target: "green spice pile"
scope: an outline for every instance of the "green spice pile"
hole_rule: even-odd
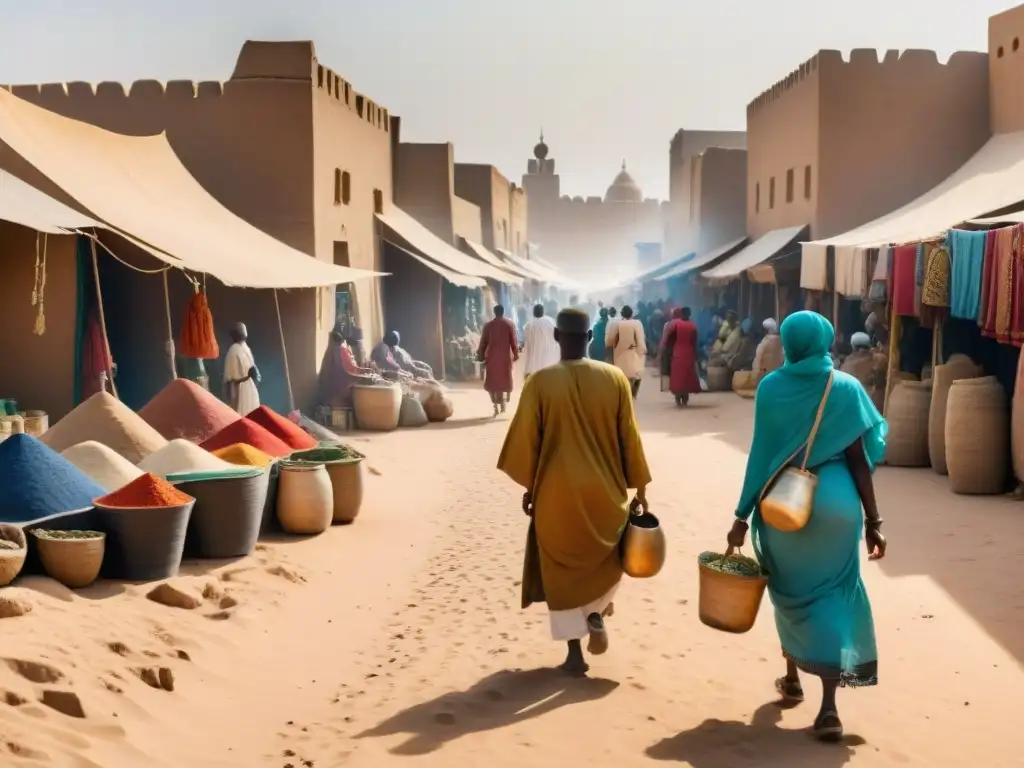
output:
[[[102,538],[103,534],[95,531],[81,530],[36,530],[32,532],[39,538],[54,540],[86,540]]]
[[[17,551],[21,549],[21,546],[15,542],[9,541],[8,540],[0,539],[0,551]]]
[[[353,461],[362,459],[366,457],[350,446],[341,443],[321,443],[317,448],[295,452],[289,458],[294,461],[313,463],[325,463],[343,461]]]
[[[747,577],[757,577],[765,575],[759,563],[754,559],[740,555],[732,555],[727,557],[721,554],[712,552],[705,552],[698,556],[699,564],[716,571],[728,574]]]

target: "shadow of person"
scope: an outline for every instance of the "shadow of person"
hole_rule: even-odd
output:
[[[840,768],[854,757],[855,747],[866,743],[861,737],[848,735],[839,744],[825,744],[814,739],[810,729],[790,730],[778,727],[784,706],[777,701],[763,704],[754,714],[750,723],[710,719],[693,729],[663,740],[647,749],[646,754],[650,759],[685,763],[696,768],[736,768],[742,765],[784,766],[788,768]]]
[[[438,750],[446,743],[468,734],[498,729],[542,716],[563,707],[604,698],[619,686],[617,682],[598,678],[573,678],[556,669],[536,669],[532,670],[504,670],[486,677],[467,690],[450,693],[399,712],[378,725],[357,735],[356,739],[404,734],[410,735],[409,739],[390,750],[391,754],[410,756],[427,754]]]

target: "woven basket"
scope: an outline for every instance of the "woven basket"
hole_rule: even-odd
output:
[[[0,524],[0,539],[19,545],[19,549],[15,550],[0,549],[0,586],[7,586],[18,576],[24,565],[27,553],[27,543],[25,534],[20,527],[6,524]]]
[[[710,568],[698,561],[699,573],[699,617],[702,623],[717,630],[738,634],[748,632],[754,625],[768,580],[764,575],[755,577],[724,573]]]
[[[188,525],[195,501],[191,498],[186,504],[169,507],[137,508],[95,506],[97,526],[107,534],[103,573],[108,578],[130,581],[155,581],[170,578],[177,575],[183,555]]]
[[[330,527],[333,517],[333,492],[330,478],[323,464],[316,464],[283,460],[280,465],[277,500],[277,516],[285,532],[296,535],[315,535],[323,533]]]
[[[402,400],[402,389],[397,385],[353,385],[351,389],[354,412],[359,429],[373,431],[392,431],[398,427]]]
[[[736,371],[732,377],[732,388],[735,393],[741,397],[749,399],[755,396],[757,385],[757,376],[755,372],[751,371]]]
[[[940,474],[948,474],[946,458],[945,425],[949,390],[953,382],[962,379],[978,377],[981,373],[980,369],[968,356],[956,354],[950,357],[946,364],[935,366],[933,378],[933,387],[928,422],[928,442],[930,462],[933,469]]]
[[[347,452],[329,444],[321,444],[318,448],[294,453],[290,460],[324,464],[331,482],[333,501],[333,512],[332,523],[337,524],[347,524],[353,522],[360,510],[363,498],[363,484],[362,463],[365,457],[357,453],[353,458],[351,448]]]
[[[78,532],[83,538],[53,538],[47,535],[50,531],[43,529],[33,529],[36,547],[45,573],[68,588],[80,589],[91,585],[99,576],[104,561],[106,535],[100,531]]]
[[[185,550],[189,556],[208,559],[223,559],[245,556],[252,552],[259,537],[269,484],[269,471],[257,468],[245,473],[225,473],[209,477],[218,473],[200,473],[168,478],[182,491],[196,499],[188,525]]]
[[[709,392],[729,391],[731,385],[731,375],[727,366],[709,366],[707,369],[707,375],[706,379]]]
[[[889,466],[916,467],[924,467],[929,465],[928,427],[932,383],[908,380],[904,380],[897,383],[891,394],[887,416],[889,431],[885,460]]]
[[[1004,491],[1007,478],[1007,456],[1009,445],[1009,416],[1005,391],[993,375],[978,378],[962,379],[953,383],[949,391],[945,429],[946,454],[951,491],[960,494],[997,494]]]

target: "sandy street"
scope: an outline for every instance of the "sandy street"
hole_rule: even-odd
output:
[[[839,694],[848,736],[843,746],[819,746],[805,732],[816,712],[818,685],[807,680],[808,703],[787,712],[776,706],[772,682],[783,670],[767,599],[755,630],[739,638],[715,632],[698,623],[696,554],[721,547],[741,480],[753,406],[729,393],[701,396],[688,410],[677,410],[649,378],[638,407],[655,480],[648,498],[670,534],[670,561],[657,580],[624,583],[609,623],[612,649],[593,663],[590,680],[569,680],[550,669],[563,659],[564,648],[549,641],[545,612],[518,610],[521,550],[526,531],[517,489],[493,469],[508,417],[490,421],[486,396],[475,387],[455,391],[456,419],[443,425],[362,439],[356,444],[371,456],[366,503],[357,524],[309,541],[268,542],[250,559],[189,572],[207,604],[193,611],[168,608],[144,599],[146,587],[97,586],[77,597],[37,579],[18,589],[37,604],[31,615],[4,623],[0,673],[0,765],[129,768],[136,766],[378,768],[404,765],[517,767],[682,765],[696,768],[1020,765],[1024,739],[1016,714],[1024,707],[1024,593],[1021,576],[1024,506],[1004,499],[967,499],[947,493],[945,480],[929,470],[880,470],[879,499],[890,542],[889,559],[865,566],[879,636],[881,686]],[[173,693],[146,684],[146,667],[172,670]],[[69,691],[85,711],[68,713],[59,698],[40,702],[44,690]]]

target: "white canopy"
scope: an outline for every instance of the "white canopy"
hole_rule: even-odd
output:
[[[703,272],[702,277],[715,281],[727,282],[737,278],[745,271],[757,266],[776,255],[793,242],[806,231],[807,225],[798,226],[770,231],[718,265]]]
[[[95,220],[73,209],[5,171],[0,170],[0,218],[42,232],[52,234],[64,234],[71,230],[104,226]]]
[[[803,255],[813,254],[823,259],[826,246],[847,247],[867,247],[923,240],[940,234],[957,224],[1012,205],[1024,199],[1024,131],[995,135],[961,167],[940,184],[915,200],[889,214],[840,235],[803,244]]]
[[[131,138],[49,112],[0,89],[0,139],[68,194],[108,228],[153,247],[148,252],[170,264],[214,276],[227,285],[257,288],[296,288],[325,286],[373,277],[380,273],[336,266],[289,247],[228,210],[191,176],[170,147],[165,135]],[[66,226],[60,219],[68,214],[50,206],[45,215],[57,217],[44,231]],[[93,227],[96,222],[90,217],[71,223]],[[28,211],[38,218],[44,211],[41,207]],[[46,225],[45,218],[35,223]]]
[[[679,276],[701,268],[709,264],[745,243],[748,239],[744,236],[734,241],[719,247],[675,266],[670,270],[656,277],[657,280],[665,280]]]

